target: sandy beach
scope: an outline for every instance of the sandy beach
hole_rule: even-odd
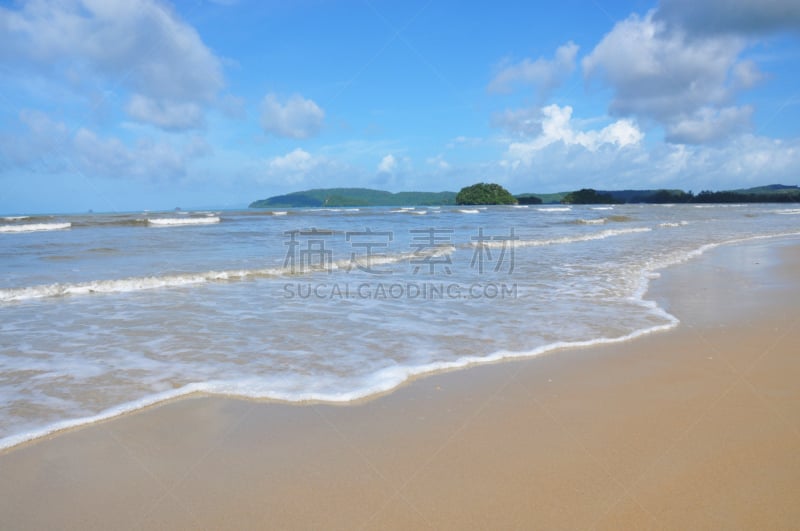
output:
[[[537,358],[478,367],[420,378],[385,396],[350,405],[291,405],[212,397],[190,397],[16,447],[0,455],[0,529],[385,529],[389,528],[484,529],[789,529],[800,523],[800,281],[800,245],[795,241],[766,240],[717,248],[688,263],[672,267],[651,283],[649,295],[682,321],[677,328],[623,343],[556,352]]]

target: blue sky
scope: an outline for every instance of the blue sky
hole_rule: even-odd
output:
[[[154,0],[43,0],[0,4],[0,213],[94,211],[245,206],[254,199],[314,187],[361,186],[392,190],[455,190],[481,180],[501,183],[514,193],[559,191],[587,187],[603,189],[640,188],[722,189],[773,183],[798,184],[800,172],[800,4],[795,0],[711,0],[516,2],[467,3],[436,0],[301,0],[290,2],[237,0],[166,3]]]

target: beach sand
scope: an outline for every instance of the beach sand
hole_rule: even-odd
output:
[[[385,396],[353,405],[290,405],[210,397],[187,398],[20,446],[0,455],[0,529],[198,529],[283,528],[326,529],[442,528],[651,529],[786,529],[800,525],[800,245],[775,241],[720,247],[688,263],[670,268],[651,284],[649,295],[682,320],[677,328],[623,343],[557,352],[533,359],[488,365],[421,378]]]

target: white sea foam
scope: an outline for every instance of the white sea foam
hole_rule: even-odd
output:
[[[6,216],[1,218],[4,220],[7,221],[18,221],[31,218],[29,217],[31,216]]]
[[[219,223],[221,219],[217,216],[209,216],[205,217],[179,218],[148,218],[147,220],[148,224],[158,227],[160,227],[194,225],[201,225]]]
[[[409,213],[416,215],[426,215],[427,213],[427,211],[423,210],[410,210]]]
[[[783,215],[795,215],[800,214],[800,209],[779,209],[772,212]]]
[[[565,244],[577,243],[604,239],[612,237],[652,231],[653,230],[644,226],[639,228],[617,229],[611,229],[589,234],[548,239],[534,240],[516,240],[512,242],[515,247],[532,247]],[[503,248],[509,246],[509,241],[497,240],[499,241],[474,242],[470,245],[475,246],[480,245],[484,247],[495,248]]]
[[[535,210],[542,212],[564,212],[573,210],[569,207],[541,207],[543,208],[538,208]]]
[[[396,365],[379,369],[363,380],[360,386],[347,389],[307,390],[275,390],[276,382],[269,379],[255,378],[244,378],[231,381],[212,381],[192,383],[177,389],[151,394],[145,397],[106,409],[94,415],[55,422],[43,427],[12,435],[0,439],[0,449],[5,449],[61,431],[106,420],[187,395],[198,394],[241,397],[247,399],[268,399],[293,403],[346,403],[389,392],[414,377],[500,361],[534,357],[558,350],[624,342],[645,335],[672,328],[678,324],[678,319],[656,307],[667,321],[663,324],[642,329],[617,337],[604,337],[582,341],[560,341],[523,351],[512,351],[502,350],[483,355],[464,356],[451,361],[442,361],[413,365]]]
[[[605,206],[601,207],[591,207],[591,210],[605,211],[610,210],[614,210],[614,207],[612,206]]]
[[[355,266],[350,258],[323,265],[303,268],[295,267],[266,268],[216,271],[118,279],[98,280],[74,283],[60,283],[13,288],[0,288],[0,304],[35,299],[81,295],[135,292],[163,288],[175,288],[214,282],[228,282],[262,278],[291,276],[301,274],[330,271],[349,271]],[[375,255],[370,258],[371,265],[391,264],[419,258],[445,256],[454,252],[456,248],[448,243],[418,251],[381,256]]]
[[[247,278],[277,276],[284,272],[280,269],[253,269],[236,271],[211,271],[202,273],[169,275],[148,277],[102,280],[74,283],[61,283],[15,288],[0,289],[0,302],[11,302],[43,298],[106,293],[123,293],[162,288],[178,287],[217,281],[241,280]]]
[[[592,225],[601,224],[602,224],[606,223],[606,218],[598,218],[596,219],[580,219],[576,221],[580,224]]]
[[[689,225],[689,222],[684,220],[683,221],[677,222],[666,222],[659,224],[659,227],[666,228],[672,228]]]
[[[480,213],[480,210],[476,209],[458,209],[458,212],[468,214],[476,214]]]
[[[48,231],[69,229],[72,225],[72,224],[68,222],[66,223],[34,223],[10,225],[0,225],[0,233],[12,233],[29,232]]]
[[[284,216],[288,214],[288,211],[272,211],[270,214],[274,216]]]

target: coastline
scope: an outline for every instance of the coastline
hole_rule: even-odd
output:
[[[800,491],[798,392],[792,384],[800,374],[800,364],[790,356],[800,340],[795,324],[800,283],[800,247],[796,239],[727,244],[661,272],[662,278],[651,281],[648,296],[683,322],[675,329],[630,340],[424,376],[377,398],[350,405],[291,405],[211,397],[187,397],[109,420],[55,434],[0,454],[0,525],[24,529],[57,525],[76,528],[165,527],[445,527],[529,526],[552,527],[781,527],[800,520],[795,501]]]

